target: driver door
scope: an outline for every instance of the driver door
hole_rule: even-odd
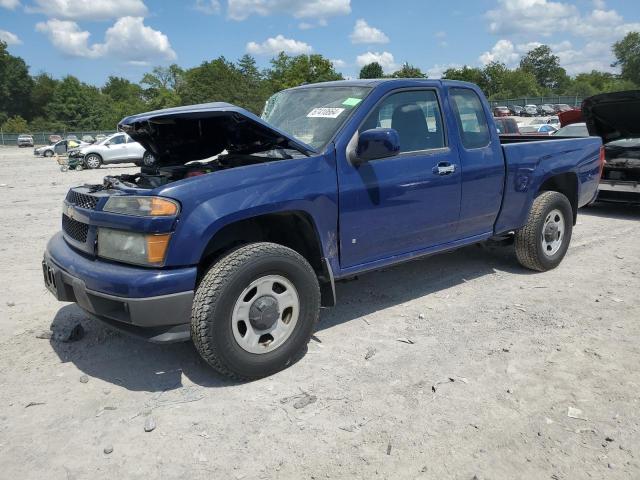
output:
[[[399,133],[401,152],[395,156],[353,165],[347,161],[345,152],[338,153],[342,158],[338,176],[340,205],[339,215],[341,255],[341,267],[346,268],[416,251],[455,240],[460,210],[461,182],[460,164],[456,148],[450,145],[445,131],[440,100],[434,89],[413,89],[393,92],[381,100],[360,127],[359,132],[376,128],[392,128]]]

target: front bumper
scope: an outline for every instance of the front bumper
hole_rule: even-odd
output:
[[[49,241],[42,264],[45,284],[58,300],[76,303],[89,314],[120,330],[157,343],[175,342],[189,339],[189,327],[196,275],[196,267],[166,270],[142,268],[117,264],[85,256],[74,250],[66,243],[61,234],[57,234]]]

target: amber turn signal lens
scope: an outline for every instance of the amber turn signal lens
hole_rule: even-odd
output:
[[[160,264],[164,262],[165,257],[171,234],[161,234],[157,235],[146,235],[147,251],[147,259],[150,264]]]
[[[178,208],[177,204],[171,201],[156,197],[151,198],[150,215],[155,216],[172,216],[178,214]]]

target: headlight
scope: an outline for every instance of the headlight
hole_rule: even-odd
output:
[[[164,262],[171,234],[147,234],[131,232],[107,228],[98,228],[98,255],[101,257],[128,263],[149,266],[161,266]]]
[[[113,196],[108,199],[102,211],[126,215],[139,216],[174,216],[178,214],[179,210],[179,205],[176,201],[160,197],[142,196]]]

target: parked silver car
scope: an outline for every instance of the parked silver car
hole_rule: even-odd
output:
[[[17,139],[17,143],[18,147],[33,147],[34,145],[34,140],[32,136],[30,135],[23,134],[19,135]]]
[[[134,163],[138,165],[152,166],[155,162],[155,159],[151,153],[145,150],[143,146],[133,140],[125,133],[117,133],[108,137],[103,141],[82,147],[70,153],[70,157],[80,157],[84,159],[84,165],[88,168],[92,169],[99,168],[102,164],[123,163]]]

